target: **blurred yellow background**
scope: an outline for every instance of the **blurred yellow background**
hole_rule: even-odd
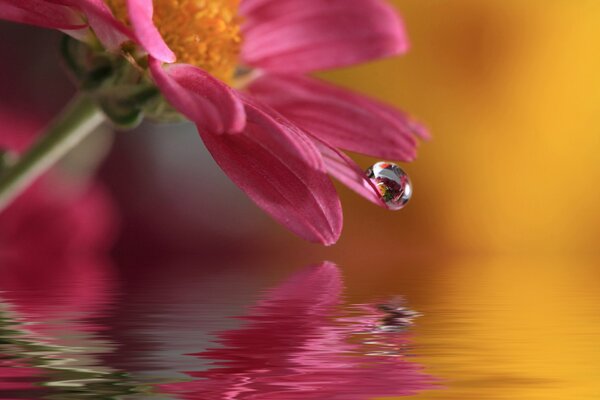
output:
[[[339,246],[341,254],[359,244],[373,250],[385,243],[396,243],[409,253],[431,251],[461,253],[558,253],[583,255],[597,252],[597,238],[600,233],[600,189],[596,183],[600,177],[600,128],[600,1],[592,0],[394,0],[394,4],[403,16],[412,42],[412,49],[406,56],[326,74],[326,78],[392,103],[413,114],[431,128],[433,140],[422,145],[418,161],[405,167],[413,179],[415,194],[411,203],[405,210],[392,214],[374,208],[342,189],[345,211],[345,231]],[[371,162],[362,158],[364,167]]]

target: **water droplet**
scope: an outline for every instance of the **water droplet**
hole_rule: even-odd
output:
[[[390,210],[399,210],[403,208],[410,199],[412,194],[412,185],[408,176],[399,166],[393,163],[385,162],[377,162],[366,171],[367,176],[377,188],[382,199]]]

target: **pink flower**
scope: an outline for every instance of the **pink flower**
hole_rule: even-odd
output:
[[[373,202],[385,208],[376,188],[365,176],[361,168],[339,149],[349,150],[377,157],[405,161],[414,160],[417,143],[415,136],[427,137],[427,131],[403,113],[376,101],[305,76],[309,73],[400,54],[407,50],[408,44],[402,22],[391,7],[382,0],[213,0],[209,2],[144,0],[0,0],[0,18],[62,30],[76,37],[84,39],[89,27],[107,49],[117,50],[125,41],[132,41],[148,54],[148,65],[152,78],[172,106],[195,123],[205,144],[225,173],[260,207],[293,232],[309,240],[329,245],[338,241],[342,226],[341,205],[328,173]],[[250,82],[243,92],[227,85],[233,81],[237,64],[254,71],[245,76]]]
[[[217,334],[219,346],[194,355],[212,361],[212,367],[207,370],[187,373],[195,379],[191,381],[161,385],[159,389],[183,399],[279,400],[298,399],[308,400],[335,399],[354,400],[385,396],[407,396],[432,388],[434,379],[423,372],[418,364],[408,360],[402,349],[410,342],[406,332],[381,333],[374,329],[383,318],[383,314],[363,305],[361,314],[337,319],[341,311],[341,295],[343,283],[338,267],[329,262],[300,271],[266,294],[265,298],[253,307],[248,316],[240,317],[247,323],[243,327]]]

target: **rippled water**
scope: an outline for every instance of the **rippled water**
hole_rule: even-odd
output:
[[[208,265],[189,261],[161,265],[112,266],[108,263],[81,263],[56,272],[24,271],[3,276],[0,282],[0,399],[47,399],[112,398],[135,399],[369,399],[379,397],[434,399],[600,399],[600,297],[597,292],[598,276],[594,263],[495,259],[370,267],[358,265],[337,266],[329,262],[303,266]]]

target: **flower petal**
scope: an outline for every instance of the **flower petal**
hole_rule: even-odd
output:
[[[236,135],[215,135],[200,130],[201,137],[217,163],[231,179],[260,207],[283,225],[298,235],[310,241],[330,245],[336,242],[341,232],[342,224],[342,215],[340,202],[332,183],[325,172],[323,160],[312,142],[297,128],[278,116],[272,115],[246,100],[247,126],[243,133]]]
[[[246,118],[243,104],[237,93],[225,84],[201,69],[197,67],[185,64],[170,65],[164,69],[160,62],[150,57],[149,62],[152,76],[168,101],[178,110],[188,118],[196,123],[201,131],[207,131],[213,133],[238,133],[244,129]]]
[[[417,140],[414,136],[429,137],[426,129],[412,120],[402,112],[375,100],[326,83],[312,78],[297,76],[275,75],[265,75],[255,80],[248,88],[252,94],[313,135],[336,147],[377,157],[396,160],[411,161],[416,157]]]
[[[151,56],[164,62],[174,62],[176,58],[175,54],[169,48],[163,39],[160,33],[154,24],[152,19],[153,15],[153,5],[152,0],[127,0],[127,8],[128,14],[133,30],[138,41]]]
[[[317,145],[322,155],[329,174],[334,177],[349,188],[364,198],[381,207],[388,208],[380,196],[379,192],[370,179],[367,178],[366,174],[352,159],[342,152],[327,144],[321,141],[317,141]]]
[[[62,4],[57,4],[42,0],[0,0],[0,19],[47,28],[64,30],[79,29],[85,28],[87,24],[76,11],[69,7]]]
[[[50,2],[57,3],[79,10],[86,15],[89,25],[92,29],[102,44],[108,49],[116,52],[125,41],[132,40],[141,43],[135,36],[131,29],[115,17],[106,3],[102,0],[45,0]],[[86,32],[67,30],[67,33],[77,38],[84,37]]]
[[[133,38],[133,35],[129,28],[115,18],[106,3],[102,0],[62,0],[60,1],[72,3],[72,5],[80,8],[86,14],[90,26],[102,44],[110,50],[116,51],[122,43]]]
[[[242,59],[249,65],[273,71],[302,73],[350,65],[403,53],[408,49],[408,42],[402,21],[393,8],[381,0],[279,0],[275,2],[270,0],[244,0],[240,7],[240,13],[246,18],[243,26],[244,44],[242,51]]]

